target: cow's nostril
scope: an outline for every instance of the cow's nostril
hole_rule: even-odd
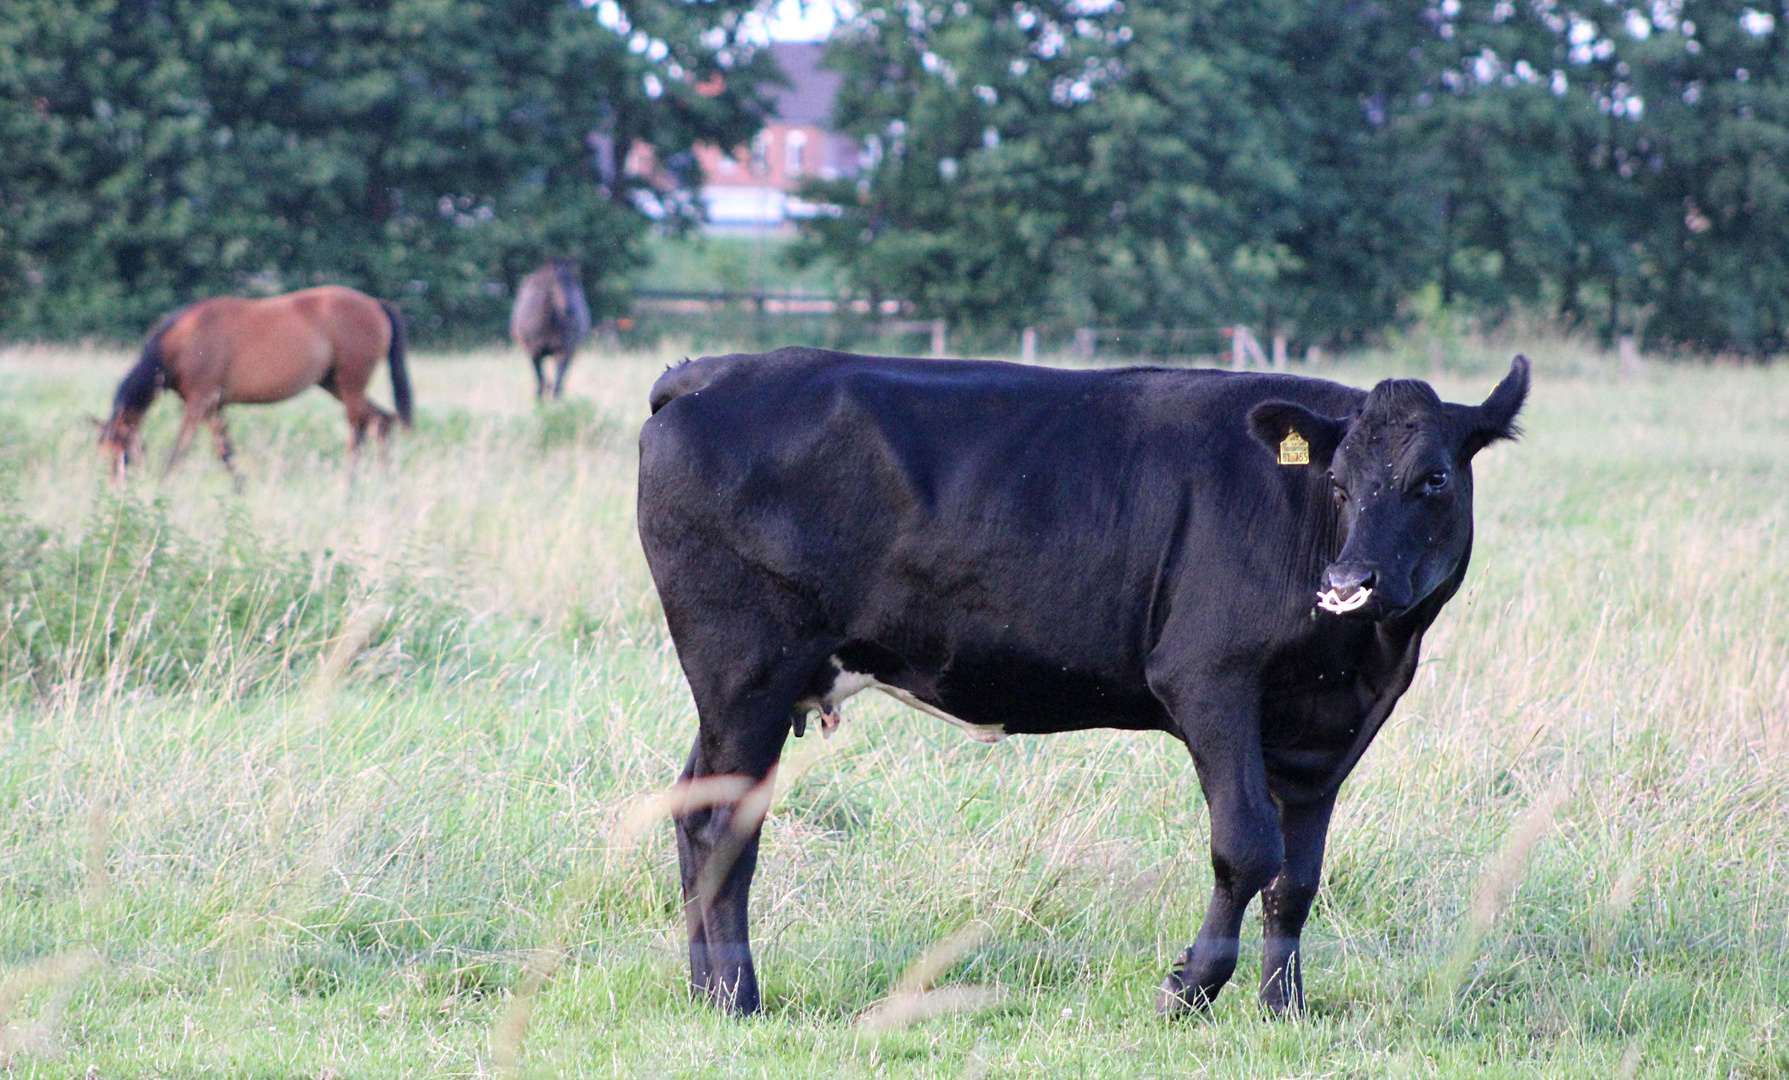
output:
[[[1372,590],[1376,583],[1376,572],[1370,568],[1358,567],[1332,567],[1326,574],[1330,586],[1339,597],[1345,598],[1360,590]]]

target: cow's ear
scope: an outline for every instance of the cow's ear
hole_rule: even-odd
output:
[[[1524,355],[1516,355],[1509,372],[1481,405],[1468,410],[1468,425],[1461,452],[1462,460],[1469,459],[1480,450],[1498,440],[1515,440],[1522,433],[1515,421],[1526,399],[1530,382],[1530,364]]]
[[[1257,441],[1278,454],[1282,464],[1302,464],[1296,459],[1303,455],[1307,460],[1303,463],[1322,470],[1329,467],[1335,450],[1348,430],[1349,421],[1324,416],[1295,403],[1273,400],[1256,405],[1248,414],[1249,431]],[[1305,445],[1302,455],[1298,444],[1301,440]]]

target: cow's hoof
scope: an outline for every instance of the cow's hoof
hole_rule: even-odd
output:
[[[1211,999],[1199,988],[1187,989],[1179,972],[1170,972],[1158,989],[1156,1004],[1157,1015],[1166,1018],[1182,1018],[1202,1014],[1209,1010]]]

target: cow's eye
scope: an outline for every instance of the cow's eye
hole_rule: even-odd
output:
[[[1423,490],[1425,494],[1433,494],[1438,493],[1446,488],[1449,482],[1449,474],[1444,471],[1438,470],[1426,475],[1423,484]]]
[[[1348,499],[1348,494],[1346,490],[1335,478],[1333,474],[1328,477],[1330,484],[1333,497],[1338,505],[1345,503]]]

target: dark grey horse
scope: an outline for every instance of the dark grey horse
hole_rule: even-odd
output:
[[[542,267],[524,278],[518,288],[510,322],[511,338],[527,353],[534,367],[537,383],[537,399],[545,397],[547,387],[542,361],[549,355],[557,355],[558,365],[552,388],[552,397],[560,398],[573,353],[591,330],[591,315],[580,280],[578,262],[573,259],[549,259]]]

